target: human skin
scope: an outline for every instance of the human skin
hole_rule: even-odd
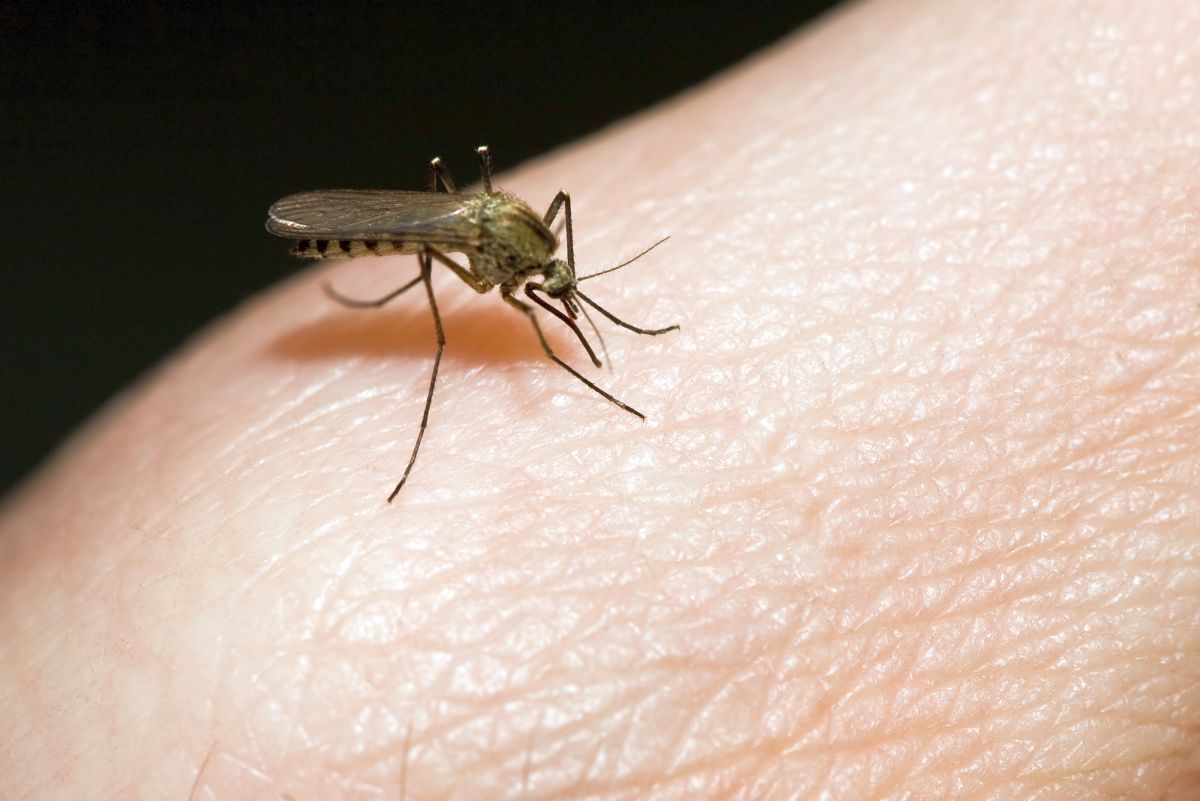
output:
[[[443,270],[435,282],[449,341],[425,443],[411,480],[391,506],[383,501],[409,456],[432,358],[432,324],[416,292],[374,312],[339,309],[318,288],[329,277],[345,294],[378,295],[416,274],[411,257],[316,266],[215,326],[96,420],[4,506],[0,544],[0,798],[181,799],[1186,799],[1200,796],[1200,222],[1200,8],[1196,4],[876,2],[834,16],[706,87],[575,146],[496,178],[539,208],[563,185],[573,192],[578,259],[584,271],[612,264],[669,232],[670,241],[631,266],[588,284],[589,295],[635,324],[683,326],[660,338],[608,333],[614,369],[585,372],[649,417],[640,424],[543,359],[527,323],[492,296],[478,297]],[[573,337],[550,321],[555,347],[582,368]]]

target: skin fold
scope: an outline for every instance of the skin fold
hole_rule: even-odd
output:
[[[419,289],[376,311],[343,310],[320,293],[323,279],[357,298],[383,294],[417,275],[412,257],[365,259],[310,269],[221,321],[100,415],[2,507],[0,537],[0,798],[183,799],[1186,799],[1200,797],[1200,18],[1196,3],[879,1],[843,10],[722,77],[638,118],[495,179],[541,211],[560,187],[571,191],[580,271],[609,267],[668,233],[672,239],[630,267],[586,284],[589,295],[635,325],[683,327],[655,339],[603,327],[614,366],[594,372],[562,325],[544,318],[558,352],[649,419],[639,424],[544,359],[525,319],[440,270],[435,281],[448,341],[427,437],[414,473],[393,506],[384,503],[415,438],[435,341]]]

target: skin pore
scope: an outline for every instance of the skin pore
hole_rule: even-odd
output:
[[[1200,223],[1200,7],[1186,3],[876,1],[837,14],[706,86],[588,140],[495,179],[540,211],[560,187],[572,191],[578,264],[587,273],[616,263],[669,232],[671,240],[633,265],[587,284],[589,294],[632,324],[683,328],[653,339],[604,327],[614,367],[592,372],[568,331],[542,318],[562,356],[649,417],[639,424],[544,359],[527,322],[493,295],[477,296],[442,269],[434,280],[448,342],[423,453],[400,497],[385,504],[415,436],[434,344],[424,299],[412,292],[380,311],[343,310],[319,291],[322,279],[359,298],[382,294],[417,275],[413,258],[366,259],[308,270],[215,326],[96,419],[2,507],[0,532],[0,795],[5,799],[992,799],[1193,798],[1200,794]]]

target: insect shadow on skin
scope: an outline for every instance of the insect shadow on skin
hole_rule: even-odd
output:
[[[432,355],[429,312],[425,305],[411,298],[397,301],[374,313],[361,313],[354,310],[323,316],[290,328],[274,339],[270,346],[273,354],[289,361],[312,362],[365,357],[369,360],[424,359]],[[544,363],[545,357],[535,337],[530,335],[528,323],[507,309],[495,309],[493,313],[480,314],[478,303],[469,298],[446,309],[444,285],[439,285],[436,270],[433,279],[441,301],[439,310],[448,341],[446,358],[454,357],[461,365],[488,367],[526,366],[531,363]],[[575,340],[569,331],[556,327],[545,332],[553,348],[560,353]],[[362,286],[367,294],[375,290],[379,277],[359,271],[346,279]],[[389,265],[405,272],[409,265]]]
[[[525,202],[512,195],[493,189],[491,155],[485,146],[476,149],[480,162],[483,192],[461,194],[439,157],[430,161],[426,192],[379,190],[322,190],[287,196],[270,207],[266,227],[270,233],[293,240],[293,255],[315,258],[349,258],[368,255],[412,254],[418,257],[419,275],[381,298],[362,300],[346,297],[326,283],[325,292],[347,308],[378,309],[418,285],[423,285],[435,328],[437,346],[419,430],[405,471],[387,499],[391,503],[409,478],[426,430],[439,368],[446,341],[431,279],[434,262],[446,267],[480,295],[498,287],[502,300],[528,318],[545,356],[609,402],[644,421],[644,414],[610,394],[558,357],[547,340],[533,306],[516,296],[517,290],[569,328],[597,368],[603,364],[576,322],[581,313],[604,345],[587,307],[616,325],[642,335],[659,335],[679,328],[678,324],[658,329],[644,329],[621,320],[581,291],[579,283],[627,266],[666,240],[660,240],[624,263],[578,278],[575,267],[570,195],[560,190],[543,216],[537,215]],[[562,210],[565,224],[567,260],[555,258],[559,240],[551,227]],[[448,256],[452,252],[467,256],[466,268]],[[561,303],[561,312],[550,301]]]

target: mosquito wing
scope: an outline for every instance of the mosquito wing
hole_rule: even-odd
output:
[[[382,190],[319,190],[287,196],[274,204],[269,210],[266,228],[271,233],[285,238],[302,239],[308,238],[350,240],[414,241],[440,245],[449,250],[471,249],[480,245],[480,227],[468,215],[465,200],[470,195],[425,192]]]

